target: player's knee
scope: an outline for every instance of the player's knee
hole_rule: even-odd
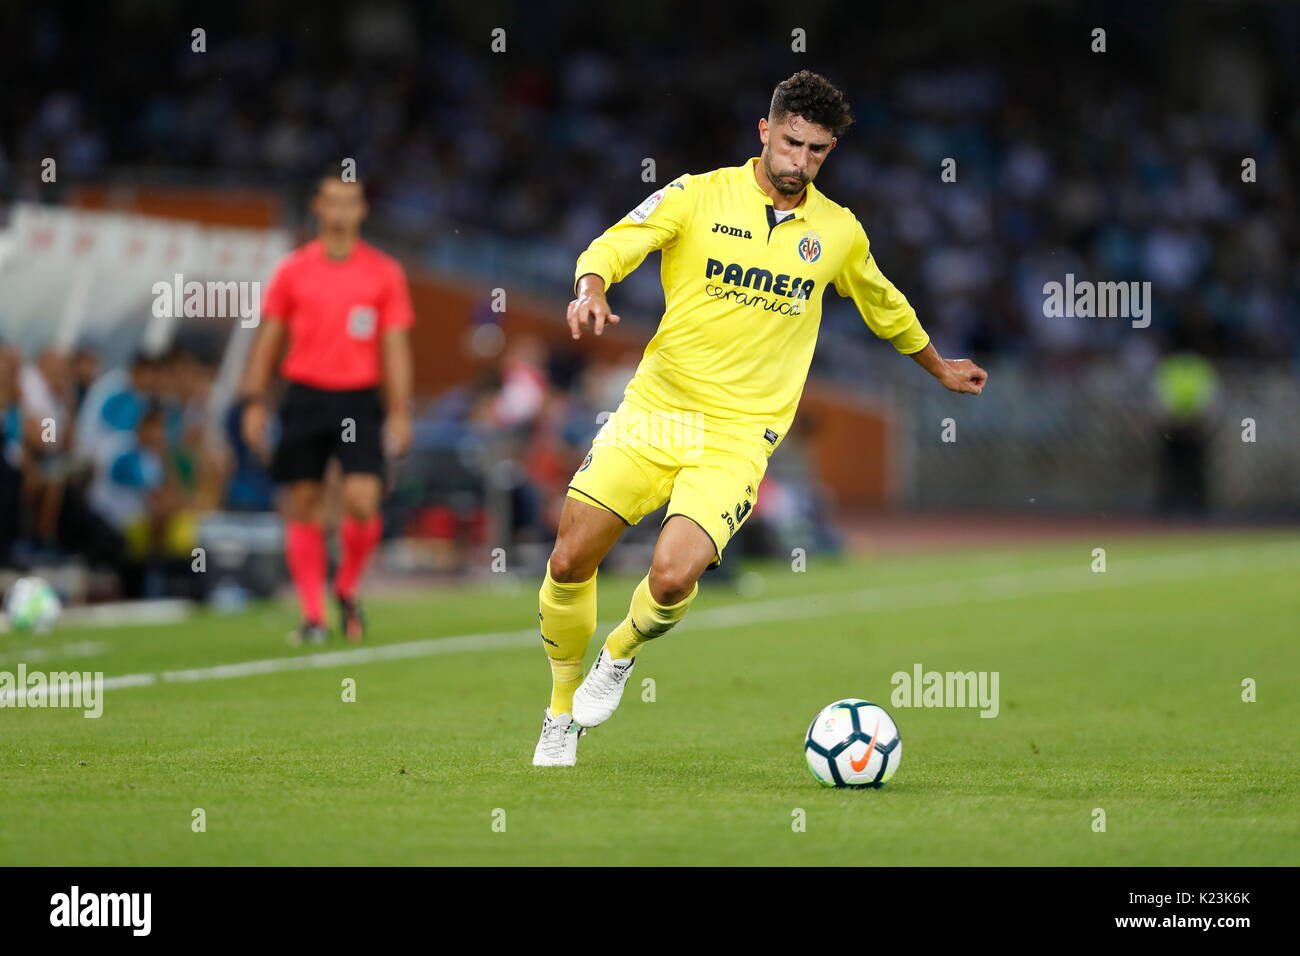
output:
[[[373,517],[378,511],[378,502],[374,501],[371,496],[358,494],[344,497],[343,504],[343,509],[348,516],[354,519],[365,521]]]
[[[558,542],[549,559],[549,567],[551,578],[558,583],[577,583],[589,580],[596,570],[589,558],[580,554],[576,549]]]
[[[316,520],[322,499],[320,490],[303,485],[290,486],[284,498],[284,510],[287,518],[292,521],[304,522]]]
[[[354,478],[350,476],[343,482],[342,505],[344,510],[350,517],[360,520],[368,520],[378,512],[381,494],[378,480],[369,478]]]
[[[696,577],[687,566],[669,561],[657,561],[652,564],[650,575],[650,590],[652,598],[659,604],[669,606],[678,604],[689,596],[696,582]]]

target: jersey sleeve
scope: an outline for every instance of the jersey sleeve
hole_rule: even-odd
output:
[[[414,313],[405,272],[399,263],[394,262],[381,306],[380,317],[380,330],[409,329],[414,324]]]
[[[286,257],[280,261],[272,275],[262,303],[262,317],[268,320],[286,322],[292,314],[293,302],[291,271],[289,267],[290,260]]]
[[[901,354],[911,354],[921,351],[929,344],[929,338],[904,295],[883,275],[870,251],[869,241],[861,224],[855,220],[856,235],[853,247],[840,272],[834,279],[834,286],[841,296],[852,299],[867,325],[876,336],[890,341]]]
[[[596,274],[604,280],[606,288],[623,279],[637,268],[650,252],[671,246],[686,227],[695,201],[695,191],[689,175],[684,175],[653,193],[623,218],[597,238],[578,259],[574,278],[575,290],[577,282],[584,274]]]

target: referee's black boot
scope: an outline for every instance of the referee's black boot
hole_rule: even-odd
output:
[[[289,643],[294,646],[317,645],[325,643],[329,635],[328,629],[321,623],[304,620],[296,629],[289,633]]]
[[[349,599],[340,593],[336,592],[335,597],[339,609],[340,619],[340,630],[347,641],[351,643],[359,643],[365,638],[366,624],[365,616],[359,601],[355,598]]]

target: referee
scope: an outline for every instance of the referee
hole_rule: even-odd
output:
[[[281,437],[270,459],[271,476],[280,487],[285,526],[285,556],[301,606],[302,621],[289,638],[295,643],[320,643],[328,637],[324,608],[328,552],[323,521],[323,480],[330,457],[338,458],[343,475],[339,565],[332,590],[339,609],[341,631],[351,643],[364,639],[365,621],[357,594],[361,577],[382,535],[380,513],[385,457],[399,457],[409,448],[412,365],[409,336],[414,315],[404,274],[398,262],[360,239],[360,227],[368,211],[363,186],[333,174],[320,177],[310,208],[319,225],[318,237],[288,254],[276,268],[263,302],[263,322],[244,377],[242,431],[245,441],[266,460],[267,393],[277,362],[288,387],[279,410]]]

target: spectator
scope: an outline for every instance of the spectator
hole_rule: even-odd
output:
[[[195,584],[189,579],[202,577],[187,573],[193,547],[197,544],[197,523],[185,499],[182,483],[168,454],[166,435],[166,412],[157,401],[145,407],[134,432],[119,432],[105,448],[104,467],[99,470],[91,487],[90,501],[98,513],[120,533],[125,543],[125,591],[129,597],[157,597],[178,591],[172,585],[179,581],[186,592]]]
[[[0,347],[0,443],[0,565],[7,566],[13,563],[14,551],[22,532],[21,518],[24,512],[22,505],[23,419],[19,381],[20,354],[12,347],[4,345]]]
[[[99,377],[88,389],[79,408],[75,449],[79,461],[98,468],[109,448],[114,448],[122,434],[135,432],[141,412],[147,403],[161,393],[161,374],[159,361],[140,352],[132,360],[129,367],[111,369]]]
[[[32,504],[33,527],[32,534],[39,553],[57,552],[58,523],[65,485],[71,466],[73,390],[69,355],[56,348],[50,347],[42,350],[35,362],[24,364],[20,372],[20,382],[25,450],[24,456],[26,496]]]

